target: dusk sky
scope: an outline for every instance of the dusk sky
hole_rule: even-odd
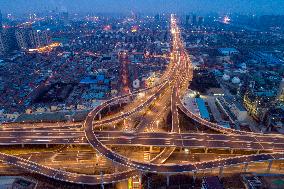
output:
[[[18,13],[34,11],[49,10],[55,9],[56,7],[60,10],[67,10],[71,12],[122,12],[126,13],[131,11],[148,13],[165,12],[200,12],[204,13],[208,12],[231,13],[236,13],[269,14],[284,14],[284,0],[0,0],[0,9],[4,12],[11,12]]]

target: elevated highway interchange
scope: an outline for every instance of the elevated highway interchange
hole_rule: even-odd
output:
[[[53,129],[45,129],[43,124],[43,130],[25,129],[5,130],[4,128],[0,133],[0,145],[31,144],[80,144],[89,145],[100,154],[115,163],[129,168],[128,171],[110,174],[94,175],[85,175],[52,168],[17,156],[0,153],[0,160],[6,163],[55,179],[67,182],[82,184],[101,184],[115,182],[140,174],[140,172],[149,172],[163,174],[176,174],[194,172],[216,168],[220,168],[256,162],[269,162],[269,167],[273,161],[282,160],[284,157],[284,136],[280,135],[253,133],[223,128],[222,126],[205,120],[187,110],[180,100],[193,76],[191,63],[182,41],[179,28],[175,18],[172,14],[171,20],[172,44],[172,60],[165,73],[162,77],[159,84],[148,89],[141,90],[133,93],[113,98],[104,102],[89,113],[82,127],[76,125],[74,130],[73,126],[68,126],[61,130],[55,125]],[[163,99],[163,104],[168,104],[171,114],[171,125],[170,132],[128,132],[98,131],[97,128],[103,125],[109,125],[144,111],[150,106],[154,104],[157,99]],[[228,149],[232,150],[239,149],[244,150],[257,151],[255,155],[240,156],[195,163],[187,162],[183,164],[176,163],[166,164],[166,161],[177,148],[194,148],[215,149]],[[156,157],[146,162],[138,161],[122,155],[112,150],[111,146],[159,146],[165,148]],[[195,133],[182,133],[180,129],[179,116],[179,111],[183,112],[189,117],[198,123],[222,134]],[[117,114],[106,119],[102,118],[102,114],[103,110],[115,104],[125,103],[126,101],[134,104],[131,109]],[[142,128],[146,127],[158,118],[152,117],[147,118]],[[141,91],[146,94],[145,100],[134,100]],[[164,109],[157,109],[158,113],[164,111]],[[141,114],[146,117],[148,114]]]

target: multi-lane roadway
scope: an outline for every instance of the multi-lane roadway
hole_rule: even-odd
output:
[[[103,131],[101,132],[97,131],[94,133],[101,142],[106,145],[119,146],[156,146],[165,147],[167,146],[176,147],[199,148],[226,149],[258,150],[275,151],[279,152],[284,150],[284,138],[271,137],[266,135],[256,136],[245,135],[225,134],[192,133],[154,132],[155,133],[146,132],[140,133],[113,131]],[[75,144],[88,145],[88,142],[83,131],[37,131],[33,132],[27,131],[4,131],[0,133],[0,144],[3,145],[28,144]]]
[[[279,160],[284,158],[284,139],[283,135],[267,135],[233,130],[224,128],[217,124],[204,120],[198,116],[187,110],[180,100],[193,76],[191,63],[182,42],[180,29],[174,16],[171,17],[172,47],[172,60],[161,80],[159,84],[150,88],[138,91],[122,96],[113,98],[104,102],[89,113],[83,125],[79,125],[63,126],[59,131],[59,125],[54,125],[47,130],[43,124],[43,130],[36,130],[28,127],[11,130],[7,129],[0,132],[0,144],[4,145],[19,144],[88,144],[101,154],[113,162],[131,168],[128,171],[106,175],[90,175],[78,174],[56,169],[16,156],[0,153],[0,160],[9,164],[13,165],[59,180],[76,183],[87,184],[95,184],[115,182],[139,174],[137,170],[144,172],[149,172],[171,174],[196,171],[242,164],[246,164],[252,162],[258,162]],[[222,159],[216,159],[208,162],[176,164],[164,164],[177,147],[186,148],[223,149],[230,149],[253,150],[271,152],[268,154],[258,154],[247,156],[241,156]],[[127,133],[123,132],[104,131],[100,132],[96,129],[103,125],[110,125],[148,109],[151,104],[155,106],[155,102],[162,102],[163,106],[156,106],[156,113],[160,115],[168,108],[171,112],[171,119],[170,132],[156,132],[150,133],[137,131],[142,131],[155,121],[159,121],[159,117],[151,116],[144,114],[138,129],[134,132]],[[135,146],[160,146],[165,148],[156,157],[147,162],[141,162],[122,155],[114,151],[109,147],[110,145]],[[179,110],[183,111],[186,115],[197,122],[223,134],[193,133],[182,133],[180,129],[179,118]],[[103,110],[115,104],[125,103],[130,100],[133,104],[133,108],[109,117],[101,119]],[[141,101],[135,101],[135,97],[142,92],[146,93],[145,99]]]

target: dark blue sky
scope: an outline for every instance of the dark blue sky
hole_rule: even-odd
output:
[[[66,9],[71,12],[77,12],[81,11],[88,12],[128,12],[132,11],[149,13],[164,12],[203,12],[201,13],[210,12],[228,13],[231,12],[245,13],[260,14],[284,14],[284,0],[0,0],[0,9],[4,12],[16,12],[20,13],[25,12],[55,9],[57,7],[62,10]]]

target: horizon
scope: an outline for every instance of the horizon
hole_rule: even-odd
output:
[[[229,1],[223,0],[185,0],[144,0],[103,0],[57,0],[59,1],[52,0],[48,1],[24,0],[14,0],[14,2],[7,0],[3,0],[0,3],[0,10],[4,13],[23,14],[33,12],[41,12],[51,10],[65,11],[77,13],[86,13],[90,12],[95,13],[126,13],[135,12],[148,14],[159,13],[176,13],[181,14],[189,12],[193,12],[203,14],[210,13],[229,14],[233,13],[240,14],[250,14],[263,15],[268,14],[279,15],[284,14],[284,1],[276,0],[272,1],[262,0],[233,0]]]

